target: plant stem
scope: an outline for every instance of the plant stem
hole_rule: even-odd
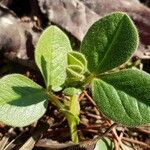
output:
[[[78,102],[79,94],[75,94],[72,96],[70,96],[70,111],[69,109],[70,113],[74,116],[68,115],[70,114],[66,112],[69,110],[66,110],[65,105],[61,103],[57,97],[52,93],[51,92],[47,92],[50,102],[60,110],[66,118],[68,122],[70,130],[72,142],[74,143],[78,143],[79,142],[78,137],[77,130],[77,126],[79,122],[78,123],[77,118],[73,117],[75,116],[78,117],[80,111],[79,100]]]
[[[78,125],[76,120],[72,120],[71,117],[69,120],[69,117],[67,118],[70,129],[71,137],[72,142],[76,144],[79,143],[78,133],[77,130],[77,125]]]
[[[70,112],[73,114],[78,116],[80,112],[80,108],[79,99],[79,95],[81,94],[75,94],[71,96],[70,97]]]
[[[73,142],[73,143],[77,143],[79,142],[77,130],[77,126],[79,123],[76,118],[68,117],[68,122],[70,129],[71,134],[71,138]],[[70,111],[75,117],[76,115],[77,119],[80,112],[80,110],[79,99],[78,101],[79,97],[80,94],[75,94],[71,96],[70,97]]]
[[[52,93],[51,92],[47,92],[49,99],[50,102],[59,109],[65,109],[65,105],[61,103],[57,97]]]
[[[86,77],[84,81],[83,80],[84,85],[90,84],[93,79],[94,79],[95,75],[94,74],[90,74],[90,75]]]

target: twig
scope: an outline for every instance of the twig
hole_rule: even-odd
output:
[[[45,124],[43,125],[38,125],[40,126],[36,129],[35,130],[33,134],[32,132],[32,136],[21,146],[19,150],[32,150],[35,145],[35,144],[40,138],[43,134],[45,132],[46,132],[51,125],[52,124]]]
[[[120,138],[119,138],[115,128],[113,128],[112,131],[113,136],[115,137],[119,144],[122,149],[123,150],[125,150],[124,146]],[[107,120],[108,124],[113,124],[110,122],[113,122],[108,120],[108,122]]]
[[[140,128],[136,128],[137,130],[141,132],[146,134],[150,134],[150,131]]]
[[[148,148],[150,148],[150,145],[147,144],[143,142],[129,138],[125,137],[122,137],[122,140],[132,143],[142,146]]]
[[[9,138],[11,135],[14,129],[15,128],[10,128],[7,134],[7,135],[4,136],[0,142],[0,150],[4,150],[5,147],[9,139]]]
[[[82,92],[79,98],[79,102],[80,101],[84,98],[85,94],[86,93]]]
[[[8,143],[3,150],[7,150],[9,146],[13,143],[15,142],[13,141],[15,141],[25,132],[20,133],[15,139],[13,139],[10,143],[9,141],[9,145]]]
[[[114,137],[113,139],[114,145],[114,149],[117,150],[119,150],[119,145],[116,139]]]
[[[97,106],[93,99],[90,97],[86,91],[84,91],[85,96],[86,96],[91,103],[92,105],[96,107]]]
[[[82,129],[83,133],[85,131],[91,133],[98,134],[98,130],[90,129]]]
[[[116,139],[119,143],[119,144],[123,150],[125,150],[124,146],[121,140],[117,134],[116,129],[114,127],[112,130],[112,134],[114,135]]]
[[[96,124],[92,125],[94,124],[89,125],[89,123],[86,127],[86,129],[93,129],[106,128],[109,126],[107,125],[100,124],[94,125]]]
[[[89,141],[81,142],[81,144],[80,144],[82,148],[86,148],[87,146],[92,145],[97,143],[97,141],[101,139],[109,133],[113,128],[117,126],[116,122],[115,124],[114,122],[103,134],[94,139]]]
[[[87,148],[88,146],[96,144],[98,140],[102,138],[108,134],[116,125],[117,127],[117,124],[115,123],[111,125],[103,134],[96,138],[92,140],[82,142],[79,144],[75,144],[67,142],[69,143],[60,143],[45,139],[47,140],[43,141],[45,140],[39,140],[36,144],[37,147],[45,147],[53,149],[65,148],[69,147],[71,150],[71,148],[74,149]]]
[[[101,116],[93,114],[92,114],[88,112],[88,113],[85,114],[88,116],[94,118],[97,120],[100,120],[101,118]]]

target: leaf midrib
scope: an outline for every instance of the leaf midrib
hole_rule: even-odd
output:
[[[114,31],[116,32],[115,33],[113,37],[111,42],[110,43],[109,45],[108,43],[108,48],[107,46],[105,50],[107,50],[107,51],[104,56],[102,60],[98,66],[97,68],[98,68],[96,72],[99,72],[100,69],[107,56],[107,55],[111,50],[112,44],[113,46],[114,41],[116,41],[118,35],[124,20],[124,16],[125,17],[127,16],[125,15],[124,14],[118,25],[116,28],[118,29]]]
[[[136,123],[136,119],[131,117],[129,113],[126,109],[126,107],[124,103],[123,105],[123,100],[121,100],[120,95],[119,97],[118,91],[123,92],[125,95],[126,93],[127,98],[131,97],[137,100],[136,102],[135,100],[137,107],[135,108],[137,108],[139,113],[138,114],[142,121],[143,120],[145,119],[143,117],[141,111],[139,107],[139,103],[142,103],[140,102],[139,102],[137,98],[135,96],[131,95],[128,93],[117,87],[112,84],[107,82],[108,81],[102,80],[100,81],[104,82],[109,85],[113,87],[114,88],[118,98],[121,103],[121,104],[123,107],[123,108],[130,119],[135,121]],[[111,104],[109,98],[107,98],[107,100],[111,107]],[[106,96],[107,96],[107,95],[104,89],[103,90],[104,92]],[[102,85],[101,87],[103,88]]]

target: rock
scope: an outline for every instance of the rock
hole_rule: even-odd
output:
[[[89,27],[97,20],[100,18],[98,14],[91,10],[89,8],[79,1],[75,0],[38,0],[41,11],[47,15],[50,21],[55,23],[56,24],[57,24],[76,37],[77,39],[82,40]]]
[[[114,11],[122,11],[127,12],[134,21],[137,26],[138,30],[139,30],[141,43],[145,45],[150,45],[150,9],[145,6],[138,1],[136,0],[108,0],[110,1],[100,0],[88,1],[84,0],[84,2],[83,2],[87,7],[91,9],[95,12],[101,16],[105,15]]]
[[[143,5],[137,0],[84,0],[69,0],[71,1],[65,0],[38,0],[41,11],[48,16],[49,20],[50,21],[58,25],[66,30],[76,37],[80,42],[83,38],[88,29],[94,22],[102,17],[107,14],[116,11],[122,11],[127,12],[134,21],[139,31],[140,37],[140,45],[139,49],[144,52],[145,48],[145,45],[150,45],[150,9]],[[142,51],[139,56],[140,57],[142,57],[143,53]]]
[[[23,64],[27,61],[25,60],[31,59],[33,60],[34,49],[35,49],[34,47],[38,40],[41,33],[41,31],[37,31],[33,30],[33,26],[34,26],[33,22],[27,21],[28,22],[22,21],[11,11],[6,7],[4,5],[0,4],[0,46],[0,51],[3,52],[4,56],[5,56],[11,60],[16,61],[18,61]]]

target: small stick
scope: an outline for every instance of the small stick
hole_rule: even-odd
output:
[[[113,123],[103,134],[94,139],[89,141],[81,142],[81,146],[82,148],[86,148],[87,146],[96,144],[98,140],[102,139],[102,138],[108,134],[113,128],[117,126],[117,123]]]
[[[140,128],[136,128],[137,130],[146,134],[150,134],[150,131]]]
[[[69,147],[71,149],[88,148],[86,147],[91,146],[97,143],[98,140],[102,138],[107,134],[116,126],[118,125],[115,123],[111,125],[103,134],[104,135],[101,135],[96,138],[92,140],[81,142],[80,144],[66,143],[59,143],[55,142],[55,143],[52,141],[48,140],[44,141],[45,140],[39,140],[36,144],[37,147],[44,147],[56,149],[65,148]]]
[[[10,142],[9,141],[9,145],[8,143],[5,148],[2,150],[7,150],[12,143],[14,143],[14,141],[16,141],[19,137],[23,135],[24,132],[21,133],[14,139]]]
[[[88,113],[85,114],[88,116],[94,118],[97,120],[100,120],[101,118],[101,116],[93,114],[92,114],[88,112]]]
[[[10,128],[8,132],[2,139],[0,143],[0,150],[4,150],[6,149],[4,148],[8,146],[6,145],[11,135],[14,130],[14,128]],[[8,144],[9,145],[12,143]]]
[[[116,139],[119,143],[119,144],[123,150],[125,150],[125,149],[121,140],[118,136],[116,131],[113,127],[112,132]]]
[[[113,139],[114,145],[114,149],[117,150],[119,150],[119,145],[116,139],[114,137]]]
[[[147,144],[143,142],[129,138],[125,137],[122,137],[122,140],[132,143],[143,146],[144,147],[150,148],[150,145]]]
[[[96,103],[94,101],[88,94],[85,90],[84,92],[85,96],[86,96],[93,106],[97,107]]]
[[[79,98],[79,102],[84,98],[85,94],[86,93],[82,92]]]

